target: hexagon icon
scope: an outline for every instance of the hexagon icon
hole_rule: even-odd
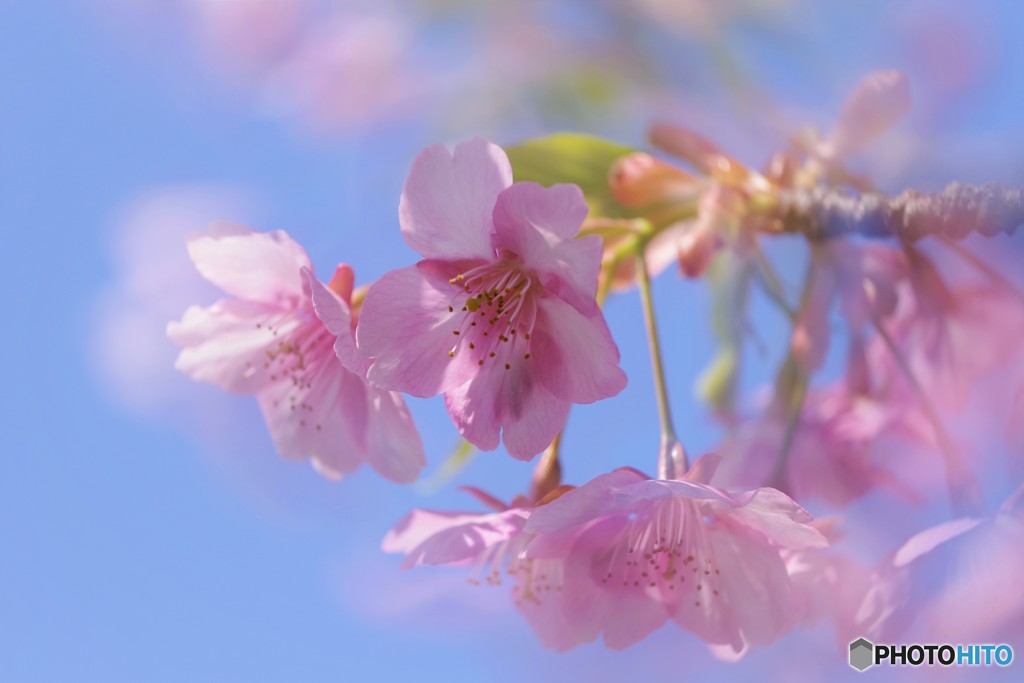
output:
[[[849,664],[859,671],[863,671],[873,665],[873,644],[862,637],[850,643],[849,650]]]

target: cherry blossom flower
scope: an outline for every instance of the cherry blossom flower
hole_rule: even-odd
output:
[[[886,328],[905,360],[906,366],[937,408],[950,411],[961,411],[978,379],[1008,362],[1020,350],[1018,341],[1024,334],[1024,309],[1015,295],[1004,286],[989,284],[947,284],[940,276],[934,264],[920,252],[911,251],[909,282],[903,282],[898,289],[898,306]],[[907,380],[891,349],[879,339],[874,339],[867,350],[869,364],[879,375],[887,377],[892,391],[908,392]],[[1017,379],[1008,374],[1008,381]]]
[[[188,241],[189,254],[202,276],[235,298],[223,299],[206,308],[193,306],[167,328],[170,338],[182,348],[175,367],[196,380],[207,382],[234,393],[255,394],[280,455],[290,459],[310,458],[317,470],[332,480],[350,472],[365,461],[385,477],[400,482],[412,481],[425,464],[422,443],[400,395],[369,386],[364,379],[367,361],[356,354],[353,337],[356,313],[350,306],[353,278],[350,267],[340,265],[327,288],[315,279],[307,253],[284,232],[259,233],[237,225],[216,222],[207,235],[192,235]],[[335,353],[335,345],[347,353]]]
[[[578,642],[590,642],[603,632],[606,645],[619,650],[640,640],[670,619],[704,639],[720,658],[738,657],[750,646],[770,643],[792,624],[792,586],[782,552],[827,546],[825,536],[808,524],[811,516],[781,492],[767,487],[736,494],[708,485],[717,463],[717,456],[704,456],[682,480],[654,480],[628,467],[605,474],[535,510],[526,523],[526,532],[537,535],[526,550],[530,558],[563,560],[563,604],[571,637]]]
[[[852,390],[846,383],[840,382],[828,386],[809,389],[791,436],[782,477],[787,491],[801,501],[822,500],[837,506],[844,506],[880,486],[911,497],[905,486],[875,456],[875,445],[885,438],[918,440],[931,431],[927,423],[910,399],[901,401]],[[717,448],[724,458],[716,476],[731,486],[748,487],[768,483],[789,429],[787,411],[776,400],[757,418],[745,421]]]
[[[838,518],[824,518],[813,521],[812,525],[828,539],[831,547],[825,550],[811,549],[783,552],[792,587],[791,598],[791,612],[795,626],[808,628],[822,622],[830,623],[835,630],[836,641],[840,648],[845,648],[849,642],[859,636],[855,617],[861,602],[869,587],[870,568],[851,556],[835,552],[834,547],[840,537],[837,528],[839,522]]]
[[[1009,497],[995,514],[983,517],[961,517],[938,525],[914,535],[876,568],[857,615],[857,622],[864,636],[894,642],[916,625],[915,637],[920,636],[930,642],[1024,642],[1024,585],[1020,580],[1020,568],[1024,563],[1024,486]]]
[[[644,253],[648,272],[655,277],[675,261],[684,277],[696,278],[704,273],[717,249],[722,245],[724,233],[731,221],[731,191],[717,182],[701,179],[645,153],[634,153],[618,160],[609,174],[610,190],[623,205],[640,211],[647,221],[669,224],[658,229],[646,245]],[[632,285],[635,277],[633,259],[626,258],[617,263],[612,284],[618,290]],[[697,217],[675,220],[674,216],[685,206],[697,207]],[[606,245],[606,257],[618,247],[614,242]]]
[[[811,286],[798,314],[791,341],[794,357],[806,373],[813,373],[823,362],[830,343],[830,311],[834,301],[838,299],[840,311],[849,322],[852,330],[856,332],[873,320],[882,320],[896,311],[898,285],[907,279],[908,267],[901,251],[884,245],[858,244],[844,240],[833,240],[813,247],[811,254]]]
[[[557,559],[535,559],[525,556],[524,550],[529,538],[522,530],[537,502],[519,495],[508,505],[479,489],[465,488],[493,511],[484,513],[435,511],[418,509],[412,511],[389,532],[382,543],[382,549],[386,552],[406,554],[402,567],[409,568],[421,565],[436,565],[470,567],[473,573],[470,582],[474,584],[501,585],[503,573],[511,577],[513,601],[546,647],[564,651],[576,644],[566,626],[566,619],[561,608],[563,585],[562,561]]]
[[[367,378],[376,385],[422,397],[444,394],[448,412],[466,440],[485,450],[495,449],[502,439],[510,455],[526,460],[546,448],[563,425],[571,403],[589,403],[619,393],[627,378],[618,366],[619,354],[595,299],[602,241],[594,236],[574,239],[588,210],[578,187],[568,185],[543,186],[533,183],[512,183],[511,167],[502,149],[477,138],[457,145],[452,153],[439,144],[427,148],[416,158],[402,194],[399,213],[404,238],[425,258],[416,265],[388,273],[369,289],[357,335],[358,348],[373,359]]]
[[[908,78],[898,70],[882,70],[870,73],[863,77],[848,97],[834,127],[827,138],[821,141],[816,150],[821,158],[829,161],[840,160],[858,153],[872,144],[910,110],[910,91]]]

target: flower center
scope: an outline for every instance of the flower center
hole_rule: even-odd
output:
[[[255,324],[256,329],[265,331],[270,342],[264,351],[259,368],[250,361],[246,362],[243,374],[246,378],[253,376],[258,370],[266,373],[271,384],[279,387],[272,400],[273,407],[297,416],[299,427],[322,431],[323,427],[316,418],[319,414],[318,397],[322,397],[322,390],[328,378],[321,376],[333,370],[335,358],[333,350],[334,336],[316,319],[297,322],[293,317],[271,318]]]
[[[714,551],[708,536],[707,522],[696,504],[690,501],[672,499],[655,505],[648,513],[631,520],[615,543],[605,572],[599,576],[602,583],[641,590],[660,589],[662,596],[681,595],[684,590],[692,590],[694,607],[700,607],[720,595],[720,572]]]
[[[453,358],[459,353],[467,353],[481,366],[489,362],[501,364],[509,371],[515,363],[530,360],[531,335],[536,319],[535,298],[538,286],[532,273],[522,267],[518,260],[504,258],[495,262],[482,265],[451,278],[449,282],[460,289],[448,306],[449,320],[455,324],[452,333],[456,340],[448,355]]]
[[[518,535],[496,545],[484,552],[478,560],[476,568],[472,576],[468,579],[469,583],[476,585],[483,583],[494,586],[502,585],[502,571],[513,580],[512,595],[514,603],[520,606],[527,603],[542,605],[550,592],[559,593],[563,591],[564,579],[562,560],[526,558],[523,552],[528,539],[523,535]]]

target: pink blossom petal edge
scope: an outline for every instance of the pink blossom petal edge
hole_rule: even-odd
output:
[[[426,259],[493,258],[491,236],[493,229],[492,214],[498,195],[512,184],[512,170],[504,150],[489,142],[478,138],[458,143],[452,152],[440,144],[434,144],[422,151],[414,161],[400,200],[399,215],[402,233],[408,244]]]
[[[910,107],[910,91],[908,78],[901,72],[894,70],[884,70],[868,74],[857,85],[846,102],[834,128],[823,148],[823,156],[834,159],[842,159],[860,152],[872,143],[906,114]]]
[[[243,226],[226,222],[217,222],[212,225],[208,233],[195,233],[186,238],[190,256],[203,277],[229,294],[244,300],[294,307],[305,297],[300,270],[311,267],[306,251],[282,231],[259,233]]]

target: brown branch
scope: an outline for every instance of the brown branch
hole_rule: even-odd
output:
[[[855,234],[875,238],[895,237],[909,243],[932,234],[957,240],[975,232],[991,237],[1003,232],[1010,235],[1024,223],[1024,189],[1007,187],[997,183],[975,186],[954,182],[938,193],[925,193],[914,190],[906,190],[895,197],[873,192],[859,194],[831,188],[820,187],[804,190],[784,190],[780,192],[778,214],[782,221],[784,232],[800,232],[812,240],[823,240]]]

